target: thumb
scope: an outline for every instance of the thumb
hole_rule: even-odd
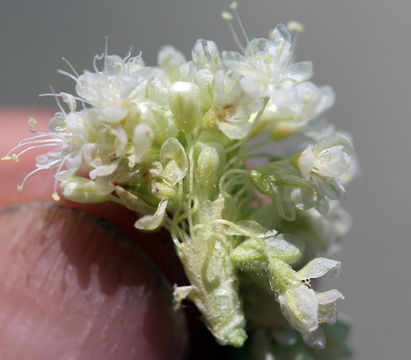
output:
[[[100,359],[179,359],[183,357],[187,343],[187,333],[182,313],[174,311],[171,302],[171,289],[146,256],[114,226],[82,211],[55,204],[41,203],[29,203],[0,208],[0,228],[2,232],[0,243],[0,314],[0,359]]]

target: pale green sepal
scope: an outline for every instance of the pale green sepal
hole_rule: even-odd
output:
[[[226,233],[229,235],[246,236],[252,238],[264,238],[276,235],[276,230],[268,231],[262,226],[258,222],[251,220],[242,220],[234,224],[227,228]]]
[[[262,249],[261,244],[256,239],[250,239],[245,241],[235,248],[230,254],[230,258],[234,265],[243,271],[259,273],[267,273],[267,257]]]
[[[304,250],[304,242],[299,238],[290,234],[279,234],[279,235],[266,238],[261,240],[253,239],[246,240],[234,249],[230,256],[231,261],[238,267],[243,270],[251,272],[267,272],[268,268],[268,259],[272,257],[284,261],[285,263],[292,264],[300,259]]]
[[[111,196],[110,195],[99,192],[95,182],[90,180],[86,178],[75,176],[73,176],[66,180],[62,182],[60,190],[63,197],[67,199],[75,202],[84,203],[98,203],[110,200]]]
[[[195,83],[178,81],[169,87],[168,95],[169,105],[178,125],[186,134],[190,134],[200,123],[202,115],[201,110],[202,106],[200,98],[200,88]]]
[[[186,176],[188,168],[188,160],[184,148],[176,138],[169,138],[162,146],[160,152],[160,161],[164,169],[162,174],[163,180],[171,186],[173,186],[183,179]]]
[[[217,189],[218,184],[224,168],[226,157],[225,150],[223,146],[217,143],[206,143],[202,148],[197,160],[197,168],[198,180],[201,185],[202,189],[207,193],[213,194]]]
[[[120,186],[115,186],[115,192],[118,197],[120,203],[125,206],[129,209],[136,212],[145,214],[147,213],[151,213],[153,212],[153,208],[145,203],[145,202],[134,194]]]
[[[85,178],[78,176],[72,176],[61,183],[61,187],[60,189],[61,193],[66,199],[77,202],[82,203],[98,203],[110,200],[111,196],[108,194],[100,192],[98,187],[95,182]]]
[[[275,257],[289,264],[293,264],[299,260],[303,254],[305,249],[305,242],[299,237],[292,234],[279,234],[279,235],[265,239],[266,248],[270,254],[271,257]]]

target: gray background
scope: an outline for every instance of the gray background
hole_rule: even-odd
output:
[[[355,326],[352,340],[357,349],[357,359],[409,359],[411,340],[411,274],[409,262],[411,243],[409,238],[411,193],[410,188],[410,100],[411,61],[410,28],[411,3],[406,0],[261,0],[247,1],[240,1],[240,8],[250,36],[265,36],[268,29],[278,23],[295,19],[305,23],[307,30],[299,39],[298,60],[313,60],[316,84],[329,84],[335,89],[337,96],[336,104],[326,117],[339,127],[352,133],[361,162],[362,174],[349,193],[345,206],[353,216],[354,224],[351,232],[345,238],[345,248],[337,257],[343,261],[343,272],[341,278],[332,283],[344,292],[347,298],[340,307],[352,316]],[[219,14],[229,3],[219,0],[134,1],[68,0],[0,0],[0,105],[38,104],[54,106],[53,101],[36,97],[40,93],[47,92],[51,83],[57,90],[72,91],[72,82],[55,73],[55,68],[65,68],[60,56],[66,56],[78,70],[90,69],[93,56],[104,49],[104,36],[108,34],[110,52],[125,55],[131,44],[137,52],[141,50],[147,63],[154,64],[158,50],[163,44],[171,43],[188,55],[193,42],[200,37],[216,40],[221,48],[234,48],[234,43]]]

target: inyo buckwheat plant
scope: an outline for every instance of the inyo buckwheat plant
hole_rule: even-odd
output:
[[[190,60],[171,46],[166,46],[158,53],[158,67],[146,66],[140,56],[122,58],[105,52],[94,58],[94,71],[63,73],[75,80],[77,96],[64,93],[55,94],[61,110],[50,120],[48,132],[34,131],[35,119],[28,121],[34,136],[19,142],[2,160],[16,160],[26,151],[39,147],[51,150],[37,157],[36,169],[26,176],[17,190],[22,190],[25,181],[33,174],[44,169],[56,168],[53,199],[59,201],[58,183],[62,197],[78,202],[95,203],[113,200],[140,214],[135,224],[136,229],[153,230],[163,226],[168,230],[190,283],[175,287],[174,297],[177,308],[186,297],[193,301],[203,316],[206,325],[220,344],[241,347],[249,334],[254,343],[252,352],[257,359],[288,359],[303,353],[308,358],[337,358],[346,356],[349,350],[342,344],[349,325],[342,320],[330,328],[337,320],[336,301],[345,298],[337,289],[320,292],[313,289],[310,281],[339,271],[341,262],[327,258],[338,249],[338,240],[349,228],[349,217],[340,206],[348,182],[352,179],[356,169],[352,144],[349,136],[336,130],[323,119],[322,115],[334,102],[334,93],[329,86],[317,86],[311,82],[312,66],[309,61],[296,62],[294,58],[295,35],[304,29],[298,22],[275,26],[267,38],[249,39],[239,16],[237,4],[232,3],[229,12],[222,13],[241,52],[220,51],[214,41],[198,40],[193,48]],[[298,146],[286,156],[272,151],[278,143],[295,135],[304,136],[306,143]],[[249,160],[259,158],[262,165],[254,168]],[[313,351],[326,347],[325,329],[330,345],[324,352]]]

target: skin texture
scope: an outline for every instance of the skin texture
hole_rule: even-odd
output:
[[[0,162],[0,304],[1,308],[0,359],[126,359],[181,359],[187,355],[188,333],[183,312],[174,311],[171,299],[172,288],[161,273],[135,243],[135,239],[145,246],[173,282],[183,275],[173,256],[164,257],[162,262],[159,253],[170,252],[172,248],[164,233],[146,235],[133,230],[132,226],[136,216],[123,208],[112,204],[74,206],[65,200],[55,204],[50,197],[53,187],[53,172],[45,171],[30,178],[22,193],[17,193],[16,186],[33,167],[38,150],[24,154],[18,164],[7,162]],[[27,120],[30,115],[38,120],[38,130],[46,129],[46,122],[53,115],[50,111],[38,109],[5,109],[0,111],[1,136],[0,153],[4,154],[23,137],[31,135],[27,132]],[[108,219],[123,229],[123,232],[111,223],[89,213]],[[133,234],[131,239],[126,233]]]

